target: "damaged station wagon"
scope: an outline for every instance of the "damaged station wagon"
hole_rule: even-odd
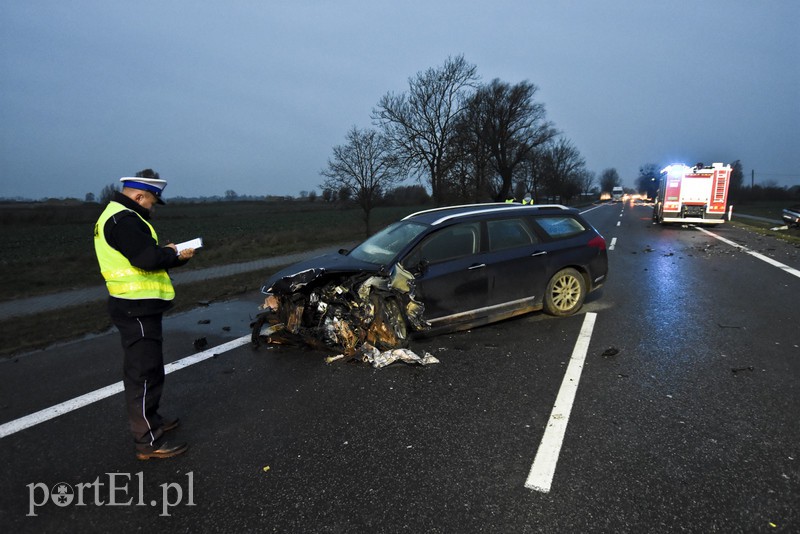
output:
[[[267,297],[253,326],[253,342],[299,343],[353,354],[365,342],[383,350],[407,346],[410,335],[419,332],[437,333],[471,328],[542,309],[553,316],[569,316],[580,310],[587,294],[603,285],[607,275],[607,252],[605,239],[575,210],[559,205],[532,206],[508,203],[493,203],[431,209],[414,213],[374,234],[353,249],[308,260],[277,272],[261,288]]]

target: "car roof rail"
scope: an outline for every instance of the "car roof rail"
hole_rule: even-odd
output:
[[[430,213],[434,213],[442,211],[455,209],[475,207],[496,206],[501,206],[510,205],[510,203],[500,202],[494,202],[496,203],[476,204],[471,204],[448,206],[433,208],[426,210],[419,211],[408,215],[401,220],[404,220],[421,215]]]
[[[539,205],[527,206],[530,207],[540,209],[551,209],[556,210],[554,209],[563,210],[568,210],[572,209],[568,207],[560,204],[542,204],[544,205]]]
[[[540,211],[544,209],[553,210],[570,210],[567,206],[553,204],[551,205],[523,205],[508,203],[497,203],[493,204],[479,205],[482,206],[494,206],[483,209],[467,212],[456,213],[444,216],[432,222],[431,225],[437,225],[450,220],[480,214],[484,214],[505,211],[523,211],[527,212],[536,211]]]

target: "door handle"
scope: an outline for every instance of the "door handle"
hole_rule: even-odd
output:
[[[483,264],[475,264],[469,267],[468,270],[473,270],[483,268],[487,265]]]
[[[547,253],[547,251],[539,251],[532,253],[531,256],[532,257],[543,255],[546,255]]]

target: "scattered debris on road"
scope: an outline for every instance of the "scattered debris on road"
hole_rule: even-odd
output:
[[[208,347],[208,343],[207,338],[203,337],[194,340],[193,345],[195,349],[196,350],[200,351]]]
[[[382,352],[368,343],[364,343],[360,349],[359,354],[351,355],[349,359],[356,359],[360,357],[361,361],[371,364],[375,368],[381,368],[391,364],[397,361],[403,361],[404,363],[426,365],[439,363],[439,360],[426,351],[422,357],[412,351],[404,348],[387,350]],[[326,363],[330,363],[347,358],[349,357],[343,354],[326,358]]]

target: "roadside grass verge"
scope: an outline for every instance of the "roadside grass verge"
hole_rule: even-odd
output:
[[[790,243],[796,246],[800,246],[800,228],[790,228],[779,230],[773,230],[773,228],[780,228],[785,226],[782,221],[782,210],[789,204],[786,202],[765,201],[765,202],[742,204],[735,206],[733,214],[734,219],[728,223],[734,226],[749,230],[766,237],[770,237]],[[767,218],[772,219],[777,222],[773,223],[752,219],[742,218],[736,219],[737,214],[747,215]]]
[[[766,222],[753,220],[742,221],[742,220],[729,221],[732,226],[748,230],[763,236],[780,240],[794,245],[800,248],[800,229],[795,228],[784,230],[773,230],[777,225]]]
[[[734,217],[739,213],[773,219],[779,221],[782,219],[782,210],[795,202],[789,201],[760,201],[758,202],[751,202],[736,204],[733,205],[733,213]]]

